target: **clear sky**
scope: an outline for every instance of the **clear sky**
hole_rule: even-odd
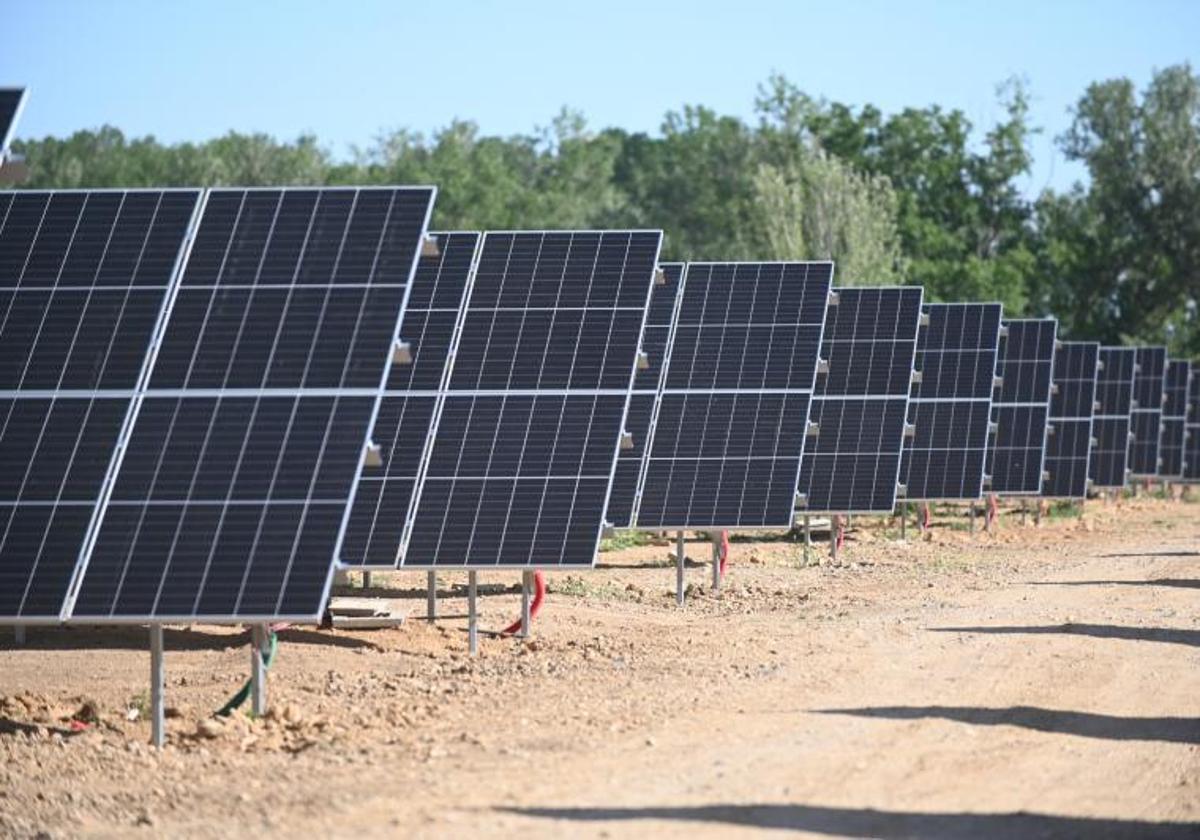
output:
[[[1028,80],[1033,97],[1032,119],[1044,132],[1035,139],[1035,170],[1024,189],[1033,194],[1046,184],[1065,188],[1081,171],[1065,165],[1052,140],[1069,125],[1069,108],[1090,81],[1126,75],[1142,86],[1155,69],[1186,60],[1200,68],[1200,0],[1104,1],[817,2],[572,0],[434,3],[279,0],[0,0],[0,84],[26,84],[32,91],[16,136],[61,135],[110,122],[132,135],[152,134],[164,141],[201,140],[233,130],[266,132],[287,140],[311,131],[339,157],[391,127],[430,132],[456,117],[475,120],[485,133],[525,133],[548,123],[564,104],[582,111],[592,125],[657,132],[665,112],[691,102],[750,117],[756,86],[773,71],[782,72],[809,94],[854,104],[874,103],[886,111],[934,103],[961,109],[979,126],[1001,117],[994,93],[997,83],[1015,74]]]

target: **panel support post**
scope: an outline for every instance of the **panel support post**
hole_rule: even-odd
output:
[[[908,508],[907,502],[902,502],[900,505],[900,533],[902,542],[906,540],[907,507]]]
[[[522,592],[521,613],[521,629],[519,635],[520,638],[529,638],[531,635],[531,595],[533,572],[527,570],[522,572],[522,579],[521,588]]]
[[[684,531],[680,530],[677,535],[676,556],[676,600],[677,606],[683,606],[685,599],[684,589],[685,567],[685,540]]]
[[[712,590],[719,593],[721,585],[721,573],[720,569],[721,553],[721,538],[719,532],[715,531],[711,533],[712,551]]]
[[[267,675],[265,657],[268,645],[268,627],[264,624],[253,624],[251,630],[251,709],[254,716],[261,718],[267,713]]]
[[[151,624],[150,629],[151,676],[150,683],[152,745],[161,749],[165,743],[165,719],[164,696],[165,692],[164,659],[163,628],[161,624]]]
[[[478,627],[477,604],[477,571],[468,571],[468,630],[469,656],[475,656],[478,652]]]
[[[832,564],[836,564],[838,559],[838,533],[841,523],[841,516],[836,514],[831,516],[830,521],[830,556]]]
[[[806,514],[803,518],[804,540],[804,562],[807,567],[811,562],[811,552],[812,544],[810,516]]]
[[[1043,501],[1039,499],[1036,504],[1034,511],[1034,522],[1035,526],[1040,526],[1043,512]]]
[[[14,644],[17,646],[23,646],[26,641],[26,629],[24,625],[14,625]]]
[[[362,574],[362,587],[364,590],[372,588],[372,571],[364,570]]]
[[[1021,525],[1024,526],[1026,525],[1027,515],[1027,501],[1022,498],[1021,505]]]
[[[436,620],[437,614],[437,577],[435,571],[427,571],[427,620],[432,623]]]
[[[975,532],[976,507],[973,501],[969,506],[969,533],[973,535]]]

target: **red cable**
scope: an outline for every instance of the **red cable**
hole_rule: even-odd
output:
[[[534,590],[533,599],[530,606],[530,619],[531,623],[538,613],[543,603],[546,592],[544,573],[540,571],[535,571],[534,578]],[[513,635],[523,630],[523,619],[519,619],[502,631],[501,635]]]

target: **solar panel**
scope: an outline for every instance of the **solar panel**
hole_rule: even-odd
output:
[[[15,133],[15,128],[26,97],[26,90],[22,88],[0,88],[0,163],[4,161],[5,154]]]
[[[1136,352],[1134,348],[1116,347],[1100,347],[1100,368],[1097,376],[1096,395],[1097,407],[1094,414],[1092,436],[1095,440],[1090,453],[1089,476],[1096,488],[1122,488],[1126,484],[1130,433],[1130,412],[1132,403]]]
[[[1185,446],[1188,387],[1192,375],[1190,362],[1181,360],[1168,360],[1165,374],[1159,457],[1161,462],[1159,476],[1166,478],[1182,478],[1184,471],[1184,450]]]
[[[1159,447],[1166,367],[1166,347],[1138,347],[1136,351],[1136,367],[1134,376],[1133,399],[1130,418],[1132,438],[1130,444],[1129,469],[1133,478],[1154,478],[1159,472]]]
[[[915,435],[906,442],[901,470],[907,490],[906,498],[913,501],[965,500],[980,498],[983,492],[985,460],[988,444],[991,401],[995,377],[1002,308],[999,303],[938,303],[922,307],[928,318],[918,333],[916,366],[922,377],[913,387],[909,408],[909,422],[915,426]]]
[[[84,622],[158,620],[312,620],[320,616],[397,334],[399,323],[434,196],[433,188],[302,188],[210,190],[188,259],[169,305],[169,312],[123,455],[115,467],[111,493],[82,572],[70,616]]]
[[[146,361],[200,198],[199,190],[0,192],[0,434],[0,616],[26,621],[58,620],[99,505],[137,392],[142,383]]]
[[[1184,450],[1184,458],[1182,480],[1189,482],[1195,482],[1200,481],[1200,377],[1193,374],[1189,382],[1186,412]]]
[[[992,420],[995,430],[989,450],[986,471],[991,477],[990,488],[993,493],[1008,495],[1037,495],[1042,486],[1052,375],[1057,329],[1057,319],[1012,319],[1004,321],[998,354],[998,370],[1002,380],[992,396]]]
[[[691,263],[687,264],[678,316],[668,352],[666,377],[652,426],[647,463],[635,517],[637,527],[662,529],[790,527],[822,332],[834,267],[827,262]]]
[[[419,483],[414,517],[402,550],[403,566],[475,568],[590,567],[594,560],[612,482],[662,238],[661,231],[485,232],[453,353],[453,368],[435,420],[433,448]]]
[[[413,278],[412,289],[401,325],[401,337],[411,348],[412,363],[393,365],[373,433],[373,441],[382,448],[380,462],[364,466],[340,556],[343,565],[366,568],[393,568],[398,565],[403,531],[412,514],[412,502],[419,470],[427,457],[435,409],[448,371],[450,347],[459,318],[481,234],[475,233],[435,233],[439,255],[420,260]]]
[[[1046,444],[1045,470],[1048,475],[1042,486],[1042,495],[1051,498],[1085,498],[1088,487],[1088,465],[1093,431],[1092,426],[1100,348],[1096,342],[1060,342],[1055,350],[1053,380],[1055,390],[1051,397]]]
[[[656,284],[653,290],[642,340],[642,348],[646,363],[637,370],[624,430],[632,437],[632,446],[620,451],[605,519],[614,528],[631,528],[639,480],[644,468],[652,417],[665,376],[666,367],[664,363],[671,330],[676,315],[684,269],[683,263],[666,263],[661,266],[664,282]]]
[[[828,364],[828,373],[818,376],[809,420],[818,426],[817,434],[806,446],[799,479],[800,506],[807,513],[885,513],[894,510],[923,293],[922,287],[858,288],[837,289],[837,304],[827,308],[821,356]]]

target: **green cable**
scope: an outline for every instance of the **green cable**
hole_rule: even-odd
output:
[[[235,694],[216,712],[214,716],[227,717],[246,702],[251,692],[251,680],[247,680],[240,690]],[[270,632],[268,648],[263,654],[264,669],[269,670],[273,662],[277,649],[277,636],[276,632]]]

